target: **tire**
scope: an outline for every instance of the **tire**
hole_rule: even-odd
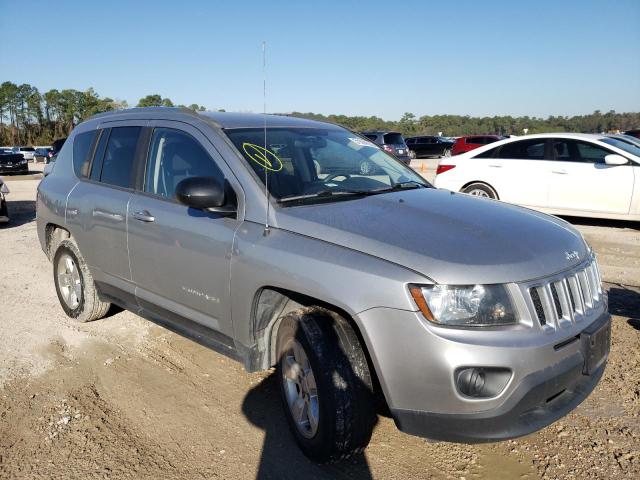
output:
[[[345,319],[327,310],[309,308],[287,314],[281,321],[278,331],[277,344],[278,361],[277,376],[286,417],[298,445],[307,457],[319,463],[342,460],[363,451],[370,441],[372,430],[377,420],[371,378],[367,361],[356,334]],[[294,411],[301,413],[294,419]]]
[[[74,240],[70,238],[61,241],[57,244],[53,260],[53,266],[54,282],[59,301],[67,316],[79,322],[87,322],[99,319],[105,316],[110,307],[110,303],[101,301],[98,296],[97,290],[90,272]]]
[[[409,150],[409,157],[411,160],[416,159],[418,158],[416,152],[412,150]]]
[[[469,185],[463,188],[460,192],[475,196],[485,198],[498,199],[498,196],[494,189],[488,185],[484,183],[477,182]]]

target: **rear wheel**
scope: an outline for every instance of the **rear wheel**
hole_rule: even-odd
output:
[[[277,346],[278,358],[278,375],[285,414],[298,445],[307,456],[318,462],[337,461],[363,450],[369,442],[376,417],[371,378],[366,358],[355,333],[347,321],[331,312],[319,309],[306,309],[285,315],[278,330]]]
[[[90,272],[74,241],[70,238],[61,241],[57,246],[53,259],[54,281],[60,303],[67,316],[79,322],[86,322],[96,320],[103,317],[109,309],[110,304],[99,299],[97,290]]]
[[[465,193],[474,196],[486,198],[496,199],[498,198],[497,194],[493,188],[486,184],[482,183],[473,183],[469,185],[462,189],[462,193]]]

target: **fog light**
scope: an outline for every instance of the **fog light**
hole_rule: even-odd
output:
[[[465,396],[475,398],[490,398],[499,395],[505,388],[511,376],[511,372],[508,368],[490,367],[470,367],[460,369],[455,373],[456,385],[460,393]]]

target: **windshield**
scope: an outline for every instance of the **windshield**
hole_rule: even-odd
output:
[[[640,146],[637,145],[628,141],[616,138],[606,138],[601,140],[604,143],[611,145],[634,155],[640,158]]]
[[[322,129],[308,128],[267,128],[266,151],[264,130],[260,128],[225,129],[227,135],[263,183],[268,171],[268,187],[272,196],[281,201],[300,197],[336,199],[346,194],[365,194],[382,193],[401,186],[420,188],[430,186],[424,179],[369,141],[349,131],[337,128]]]

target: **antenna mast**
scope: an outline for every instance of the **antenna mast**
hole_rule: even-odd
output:
[[[269,199],[268,182],[269,171],[267,159],[267,124],[266,101],[266,42],[262,41],[263,65],[263,109],[264,143],[263,148],[264,146],[265,166],[264,164],[265,172],[265,201],[266,205],[265,218],[265,225],[263,235],[266,236],[270,233],[269,221],[270,203]]]

